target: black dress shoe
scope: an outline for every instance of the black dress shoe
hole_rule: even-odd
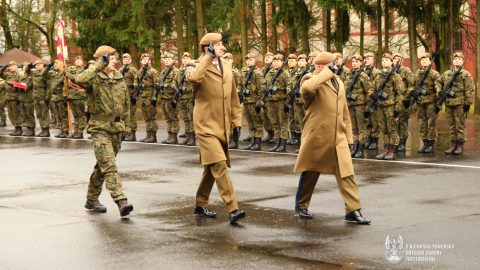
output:
[[[297,208],[295,209],[296,211],[299,215],[299,217],[303,218],[312,219],[313,217],[313,215],[309,212],[307,208],[303,209],[299,209]]]
[[[235,223],[240,219],[242,219],[246,217],[246,215],[244,211],[234,210],[229,214],[230,222],[231,223]]]
[[[362,214],[360,213],[360,209],[359,209],[346,214],[345,219],[348,222],[350,222],[358,224],[369,224],[371,221],[367,219],[363,218]]]
[[[194,214],[210,218],[212,218],[216,217],[217,214],[213,212],[210,211],[208,207],[200,207],[196,206],[194,210]]]

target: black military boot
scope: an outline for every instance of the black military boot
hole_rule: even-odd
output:
[[[459,141],[455,140],[451,140],[451,148],[446,151],[445,152],[446,155],[453,155],[453,154],[457,147],[457,142]]]
[[[107,208],[98,201],[100,200],[91,200],[87,199],[85,206],[86,209],[89,209],[94,211],[95,212],[100,212],[102,213],[107,211]]]
[[[370,146],[372,142],[372,138],[369,136],[367,140],[367,143],[365,145],[365,149],[368,149]]]
[[[251,151],[259,151],[263,150],[261,148],[261,139],[260,137],[258,138],[254,138],[255,143],[251,149]]]
[[[217,215],[217,213],[213,212],[212,213],[208,207],[203,207],[195,206],[194,213],[196,215],[197,215],[209,218],[215,218]]]
[[[350,222],[358,224],[369,224],[371,221],[367,219],[363,218],[359,208],[358,210],[356,210],[346,214],[345,216],[345,220],[348,222]]]
[[[129,215],[132,210],[133,212],[133,205],[128,203],[126,199],[122,199],[115,202],[117,204],[119,208],[120,214],[122,217],[125,216]]]
[[[296,133],[297,137],[297,138],[298,143],[296,144],[300,145],[301,143],[301,141],[302,133]]]
[[[178,135],[179,138],[188,138],[188,133],[186,132],[183,134]]]
[[[408,139],[404,138],[406,139],[400,139],[400,140],[397,150],[399,152],[405,152],[406,150],[406,140]]]
[[[418,151],[418,153],[425,153],[425,151],[428,145],[428,141],[427,139],[423,139],[423,144],[424,144]]]
[[[243,148],[243,150],[251,150],[252,148],[255,144],[255,139],[257,138],[251,138],[250,143],[249,145]]]
[[[289,140],[286,141],[287,146],[288,145],[292,145],[292,141],[294,141],[296,136],[296,132],[291,132],[291,136],[290,136]]]
[[[357,158],[364,158],[364,154],[365,144],[360,144],[357,152],[354,157]]]
[[[291,145],[298,145],[299,143],[299,139],[298,135],[301,133],[296,133],[295,131],[295,136],[296,137],[292,138]]]
[[[277,139],[276,140],[276,144],[273,148],[269,149],[269,152],[276,152],[279,147],[280,147],[281,139],[279,138]]]
[[[376,138],[372,138],[372,140],[371,144],[368,149],[369,150],[378,150],[378,140],[380,139]]]
[[[267,137],[263,140],[260,142],[264,143],[270,143],[268,142],[274,138],[274,134],[273,130],[270,130],[266,132],[268,133]]]
[[[381,154],[376,156],[376,159],[380,160],[384,160],[386,155],[388,154],[390,147],[390,145],[384,144],[384,152]]]
[[[351,150],[351,157],[353,158],[357,152],[359,147],[359,142],[355,142],[353,145],[352,149]]]
[[[281,140],[280,145],[277,149],[276,152],[286,152],[286,140],[284,139],[279,139]]]
[[[427,143],[428,141],[428,145],[424,151],[424,153],[434,153],[434,146],[435,140],[428,140]]]

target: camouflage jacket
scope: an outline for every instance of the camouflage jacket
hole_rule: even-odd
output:
[[[267,96],[265,100],[268,101],[272,101],[285,100],[285,102],[287,98],[287,94],[290,90],[290,83],[289,85],[290,77],[288,71],[284,70],[282,70],[277,79],[273,84],[275,92],[269,97]],[[262,89],[267,87],[275,74],[277,70],[273,67],[267,74],[264,81],[263,82]]]
[[[110,76],[103,72],[104,64],[101,60],[97,62],[81,73],[75,76],[75,80],[79,83],[84,84],[86,90],[88,106],[91,117],[88,123],[87,130],[88,133],[101,133],[106,134],[123,132],[127,133],[131,131],[130,122],[130,100],[124,78],[119,71],[115,70]],[[115,116],[119,118],[119,122],[114,120]],[[105,119],[94,119],[100,117]]]
[[[129,64],[123,76],[125,80],[127,87],[129,95],[132,99],[134,96],[134,89],[135,91],[134,84],[135,78],[137,71],[137,70],[135,67],[130,64]],[[122,75],[123,71],[124,73],[125,65],[121,67],[119,71]]]
[[[23,102],[34,102],[33,85],[33,81],[31,76],[27,73],[20,72],[21,76],[19,82],[22,83],[26,84],[27,88],[26,90],[20,89],[19,92],[19,100]]]
[[[232,69],[233,75],[236,85],[237,88],[237,92],[240,92],[241,90],[241,84],[240,80],[241,76],[241,73],[237,68],[233,67]]]
[[[401,66],[398,72],[397,72],[400,76],[404,85],[404,89],[406,90],[410,88],[410,86],[414,84],[413,79],[414,81],[414,75],[410,69],[410,68],[403,66]],[[407,100],[410,100],[410,91],[406,91],[405,93],[405,97],[403,97]]]
[[[451,89],[454,93],[454,97],[447,96],[450,101],[445,104],[451,106],[464,105],[471,105],[475,87],[472,77],[470,73],[464,69],[462,70],[455,80],[456,85],[453,85]],[[436,82],[436,88],[437,94],[444,89],[449,82],[453,75],[456,70],[457,69],[453,68],[440,76]]]
[[[85,90],[83,85],[79,83],[75,80],[75,76],[83,72],[84,70],[83,66],[79,67],[74,66],[70,66],[67,71],[66,76],[68,79],[68,98],[71,99],[76,100],[81,99],[85,99],[86,95]]]
[[[381,100],[381,104],[376,106],[384,107],[392,105],[395,105],[395,110],[402,112],[405,108],[402,103],[404,99],[404,94],[405,90],[400,75],[394,73],[390,78],[387,83],[391,86],[387,86],[382,90],[388,95],[385,100]],[[381,84],[385,76],[393,67],[388,67],[390,68],[385,68],[379,71],[374,82],[374,92],[376,92]]]
[[[296,66],[292,68],[289,67],[288,70],[289,75],[290,74],[291,78],[292,80],[294,76],[298,74],[297,73],[301,72],[299,67],[297,66]],[[294,73],[295,71],[295,75]]]
[[[371,70],[370,81],[373,82],[374,82],[379,71],[379,70],[372,65],[373,66],[367,67],[365,67],[364,71],[367,76],[368,76],[368,74]]]
[[[352,94],[356,96],[356,100],[348,100],[351,105],[366,105],[367,108],[370,100],[370,96],[373,92],[372,93],[372,88],[370,84],[371,83],[370,79],[366,73],[362,71],[355,85],[352,89]],[[346,74],[346,78],[344,83],[346,92],[353,79],[359,70],[359,68],[356,69],[349,70]]]
[[[184,82],[182,86],[183,92],[182,91],[182,95],[180,98],[181,100],[192,99],[193,99],[193,90],[192,86],[185,78]],[[179,69],[178,70],[177,76],[174,79],[172,83],[173,85],[173,87],[179,87],[181,81],[183,76],[184,76],[186,70],[185,67],[183,67]]]
[[[32,77],[33,83],[33,91],[34,99],[43,101],[47,99],[46,97],[50,97],[51,95],[51,89],[48,84],[48,82],[42,74],[42,70],[32,69],[27,68],[27,73]]]
[[[148,66],[143,83],[145,86],[143,92],[139,95],[139,99],[150,100],[151,100],[152,97],[154,92],[154,85],[157,79],[158,73],[158,71],[150,66]],[[139,84],[140,79],[143,69],[144,68],[142,68],[137,71],[135,75],[134,86],[135,90]]]
[[[437,80],[440,76],[439,72],[433,69],[430,69],[430,71],[425,80],[426,84],[422,87],[426,92],[426,94],[425,95],[421,95],[421,101],[417,101],[417,103],[422,104],[426,104],[434,102],[436,103],[437,102],[437,98],[435,86]],[[414,91],[420,82],[422,75],[423,77],[424,70],[427,68],[423,67],[419,69],[418,69],[416,73],[415,73],[413,85],[412,83],[409,88],[409,92]]]
[[[293,91],[295,87],[295,86],[299,79],[301,74],[305,69],[307,67],[299,67],[299,68],[293,76],[290,76],[290,91]],[[302,95],[300,91],[298,91],[298,100],[294,101],[299,104],[303,104],[304,102],[303,96]],[[300,88],[300,85],[299,86]]]
[[[1,103],[4,107],[6,100],[6,85],[7,87],[6,81],[0,78],[0,105]]]
[[[337,76],[339,76],[341,81],[344,82],[345,82],[345,80],[350,70],[350,69],[344,66],[343,65],[342,71],[340,75]],[[342,65],[340,64],[342,63],[338,64],[338,65]]]
[[[263,77],[261,76],[261,72],[259,68],[255,66],[251,78],[250,83],[247,87],[247,95],[245,101],[242,103],[246,104],[251,103],[258,103],[262,95],[262,89]],[[249,72],[250,72],[251,68],[246,66],[242,68],[241,72],[241,76],[239,79],[239,86],[238,88],[241,92],[245,83]]]
[[[6,69],[1,69],[0,67],[0,77],[4,79],[5,81],[9,81],[20,82],[20,80],[22,75],[21,74],[18,70],[14,72],[9,72],[11,71],[6,72],[5,73]],[[6,94],[6,100],[17,100],[19,95],[19,91],[14,87],[7,84],[5,84]]]
[[[165,87],[163,89],[163,94],[159,94],[160,99],[173,99],[174,95],[174,92],[173,87],[174,87],[173,83],[178,73],[178,69],[175,67],[173,67],[170,72],[168,76],[165,80],[164,83]],[[158,84],[160,83],[164,75],[168,69],[166,66],[158,75],[156,79],[155,83]],[[153,97],[153,92],[152,95]]]
[[[42,71],[42,75],[43,75],[45,79],[50,81],[50,92],[52,96],[52,101],[57,102],[55,101],[60,101],[64,100],[65,94],[65,78],[63,74],[64,73],[59,70],[50,70],[46,66]]]

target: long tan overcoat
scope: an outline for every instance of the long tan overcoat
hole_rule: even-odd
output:
[[[230,160],[228,144],[228,139],[230,135],[230,127],[233,123],[233,127],[241,126],[241,121],[242,113],[236,88],[236,84],[233,76],[231,63],[219,59],[222,71],[221,74],[212,63],[212,58],[206,55],[199,60],[195,68],[186,72],[187,81],[192,84],[195,103],[193,114],[194,125],[200,148],[200,156],[202,165],[207,165],[226,160],[228,168],[230,165]]]
[[[329,174],[334,174],[337,158],[339,165],[340,173],[342,178],[355,174],[354,173],[350,152],[348,144],[353,144],[353,140],[351,122],[343,82],[337,77],[333,73],[330,69],[326,68],[317,75],[312,76],[301,85],[301,93],[305,101],[304,108],[305,108],[304,129],[302,136],[302,141],[294,172],[314,171]]]

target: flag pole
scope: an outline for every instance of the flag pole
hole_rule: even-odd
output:
[[[68,58],[68,52],[66,44],[66,42],[64,34],[64,21],[60,18],[58,25],[57,46],[57,50],[58,56],[60,56],[63,61],[65,72],[67,69],[66,61]],[[66,95],[67,99],[67,110],[68,122],[69,132],[72,132],[71,118],[70,109],[68,88],[68,78],[64,75],[65,83],[64,81]]]

